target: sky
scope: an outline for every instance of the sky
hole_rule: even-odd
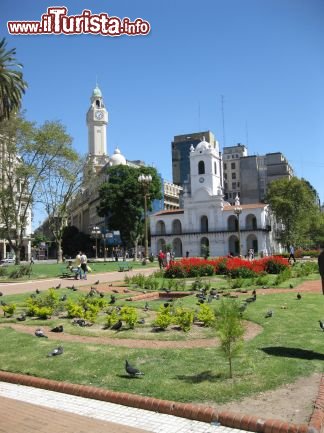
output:
[[[82,155],[87,153],[87,129],[85,117],[90,104],[90,97],[97,81],[109,113],[108,138],[108,153],[112,154],[117,145],[128,160],[140,159],[156,167],[165,179],[172,181],[171,141],[175,135],[210,130],[214,133],[221,147],[242,143],[247,145],[249,155],[282,152],[291,164],[297,176],[306,178],[317,190],[323,203],[324,196],[324,0],[58,0],[1,0],[0,38],[6,37],[9,48],[16,47],[16,59],[24,65],[23,71],[28,87],[23,103],[27,119],[41,124],[47,120],[60,120],[73,138],[73,145]],[[132,22],[139,18],[150,23],[151,31],[146,35],[115,37],[89,34],[77,35],[9,35],[6,21],[39,21],[50,6],[65,6],[69,15],[80,15],[85,8],[93,14],[103,13],[121,18],[128,17]]]

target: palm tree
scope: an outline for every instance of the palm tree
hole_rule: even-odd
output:
[[[16,69],[22,68],[21,64],[17,63],[15,58],[16,50],[12,49],[6,52],[6,47],[7,43],[4,37],[0,42],[0,121],[10,117],[11,112],[19,109],[22,97],[28,84],[23,80],[23,76],[22,72]]]

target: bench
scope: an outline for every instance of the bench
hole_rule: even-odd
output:
[[[133,268],[133,266],[129,264],[120,264],[119,267],[119,272],[128,271],[132,270]]]

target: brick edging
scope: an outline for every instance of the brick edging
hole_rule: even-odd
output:
[[[309,424],[295,424],[273,419],[264,420],[258,417],[227,411],[219,411],[208,406],[164,400],[127,393],[121,392],[117,392],[91,386],[80,385],[21,374],[13,373],[0,370],[0,381],[34,387],[82,397],[94,399],[167,414],[208,423],[217,422],[224,426],[259,433],[320,433],[324,418],[324,376],[322,377],[319,396],[316,402],[315,409]]]

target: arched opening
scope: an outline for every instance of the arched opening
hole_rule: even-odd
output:
[[[258,252],[258,241],[256,235],[252,234],[250,234],[247,238],[247,251],[250,251],[248,250],[252,249],[254,250],[254,254],[257,254]]]
[[[173,241],[173,249],[175,257],[182,257],[183,255],[182,247],[182,243],[181,239],[177,238],[176,237]]]
[[[162,235],[166,233],[165,226],[165,225],[164,221],[158,221],[156,224],[156,234],[158,235]]]
[[[201,249],[200,255],[206,258],[209,256],[209,239],[205,237],[202,237],[200,243],[200,251]]]
[[[231,237],[230,235],[228,242],[228,246],[229,254],[234,255],[232,256],[239,255],[239,241],[237,236],[233,235]]]
[[[157,247],[158,253],[161,249],[164,252],[166,252],[166,243],[164,239],[159,239],[157,242]]]
[[[228,231],[238,231],[238,221],[236,216],[235,215],[231,215],[228,219],[227,221]]]
[[[175,234],[181,234],[182,232],[182,228],[181,221],[177,219],[172,222],[172,233]]]
[[[206,217],[205,215],[201,217],[200,222],[201,232],[203,233],[207,233],[208,231],[208,220],[207,215]]]
[[[205,174],[205,165],[204,161],[199,161],[198,166],[198,172],[199,176],[201,174]]]
[[[246,218],[246,229],[249,230],[256,230],[257,228],[257,220],[254,214],[248,214]]]

